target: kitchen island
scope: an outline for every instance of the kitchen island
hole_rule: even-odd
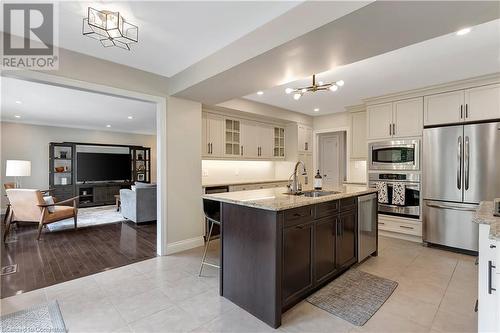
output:
[[[377,191],[363,186],[346,185],[332,190],[336,192],[322,192],[315,196],[285,194],[287,188],[278,188],[204,195],[202,199],[220,203],[220,218],[222,223],[221,242],[221,259],[220,294],[274,328],[280,327],[282,313],[344,272],[357,262],[357,232],[358,228],[357,209],[358,196],[374,193]],[[372,254],[376,255],[376,247]]]

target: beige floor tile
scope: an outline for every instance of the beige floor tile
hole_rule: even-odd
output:
[[[470,315],[466,315],[456,312],[452,312],[444,310],[440,308],[437,313],[433,324],[432,329],[443,332],[477,332],[477,314],[473,313]]]
[[[95,301],[104,298],[106,295],[92,276],[88,276],[58,284],[48,287],[44,289],[48,300],[69,301],[73,300],[86,301]]]
[[[179,280],[172,282],[165,281],[156,283],[157,287],[161,289],[167,297],[176,302],[179,302],[208,291],[213,288],[201,277],[195,276],[190,276]]]
[[[437,284],[430,282],[412,279],[402,279],[398,281],[398,292],[412,298],[435,305],[439,305],[445,293],[447,285],[441,284]]]
[[[69,332],[111,332],[126,326],[127,325],[124,319],[109,300],[105,299],[95,301],[83,302],[76,300],[68,301],[64,301],[60,303],[61,312],[67,328]]]
[[[6,298],[1,300],[0,314],[3,315],[11,313],[22,310],[47,301],[46,296],[43,290],[39,289],[40,290],[36,290]]]
[[[430,328],[438,309],[438,305],[422,301],[400,292],[396,289],[389,299],[386,301],[379,311],[398,316],[400,318],[409,320],[425,327]]]
[[[477,298],[477,290],[474,292],[467,291],[466,289],[462,289],[452,290],[449,288],[446,292],[443,298],[439,308],[440,310],[444,310],[449,312],[453,312],[465,315],[474,315],[474,309]]]
[[[179,303],[179,307],[202,322],[208,322],[229,311],[238,307],[228,300],[220,296],[219,295],[218,290],[210,290],[185,300]]]
[[[429,332],[430,328],[422,326],[412,321],[390,313],[383,311],[378,311],[364,326],[353,329],[351,332],[362,332],[399,333],[420,333]]]
[[[277,331],[272,328],[242,309],[237,308],[227,312],[208,323],[193,330],[193,332],[204,332],[237,333],[264,333]]]
[[[160,311],[150,316],[149,316],[130,324],[132,331],[136,333],[172,332],[187,332],[191,331],[202,324],[197,319],[178,307],[175,306],[168,309]]]
[[[92,275],[93,278],[101,285],[117,283],[121,280],[133,277],[140,277],[141,273],[136,269],[134,264],[125,266],[113,269],[103,272]]]
[[[110,297],[130,297],[141,294],[150,290],[155,289],[157,285],[156,281],[149,279],[143,275],[136,275],[123,278],[115,282],[109,281],[104,282],[106,283],[100,283],[99,285],[106,295]]]
[[[281,328],[287,332],[295,333],[304,332],[318,332],[316,333],[325,332],[348,332],[356,326],[307,302],[301,302],[285,313],[282,319],[282,324]]]
[[[110,300],[127,323],[131,323],[160,311],[173,307],[174,303],[158,289],[153,289],[143,293],[130,297],[111,297]]]

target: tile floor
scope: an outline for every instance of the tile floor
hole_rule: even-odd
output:
[[[9,313],[48,300],[58,299],[68,329],[73,332],[269,332],[274,330],[227,300],[218,296],[218,270],[207,266],[202,279],[197,277],[202,247],[167,257],[159,257],[8,298],[1,299],[1,314]],[[394,293],[376,314],[362,327],[357,327],[305,302],[300,303],[284,314],[282,326],[276,331],[284,332],[475,332],[477,328],[477,316],[473,310],[477,292],[477,268],[474,264],[474,257],[424,247],[415,243],[387,238],[381,238],[379,244],[380,255],[365,262],[360,266],[362,270],[398,281],[399,285]],[[212,258],[217,258],[217,249],[209,251]]]

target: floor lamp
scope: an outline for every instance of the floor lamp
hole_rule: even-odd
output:
[[[31,176],[31,161],[19,160],[7,160],[6,163],[6,176],[9,177],[15,177],[15,180],[16,188],[20,188],[21,186],[18,176],[19,177]]]

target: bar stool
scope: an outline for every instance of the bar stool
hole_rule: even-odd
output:
[[[206,242],[204,251],[202,259],[199,273],[199,277],[201,277],[203,266],[206,265],[217,268],[220,268],[220,266],[215,264],[210,263],[205,260],[210,242],[214,224],[221,226],[220,215],[220,203],[212,200],[204,199],[203,202],[203,208],[206,220],[210,223],[209,233]]]

